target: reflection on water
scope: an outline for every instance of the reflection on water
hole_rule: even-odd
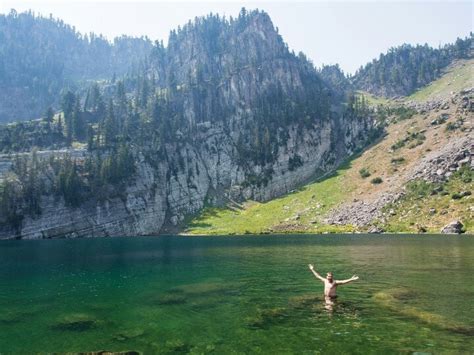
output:
[[[116,351],[133,349],[147,353],[232,353],[311,353],[318,351],[327,353],[446,352],[467,352],[474,347],[473,337],[474,321],[472,273],[474,269],[474,239],[466,237],[424,236],[273,236],[269,237],[177,238],[173,237],[34,241],[9,241],[0,243],[0,352],[51,352],[112,350]],[[306,265],[313,262],[321,273],[331,269],[339,280],[358,273],[360,280],[340,288],[337,299],[324,299],[323,284],[315,281]]]

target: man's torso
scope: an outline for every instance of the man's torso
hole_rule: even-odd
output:
[[[332,283],[327,280],[325,280],[324,285],[325,285],[324,294],[325,296],[334,297],[336,296],[336,291],[337,285],[335,281],[332,282]]]

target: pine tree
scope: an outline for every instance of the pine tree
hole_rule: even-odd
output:
[[[140,98],[140,105],[142,108],[146,108],[148,100],[149,95],[150,93],[150,89],[148,81],[146,77],[144,77],[142,81],[141,95]]]
[[[20,211],[21,207],[21,196],[20,189],[17,184],[14,174],[6,174],[1,183],[0,188],[0,223],[4,223],[11,226],[15,229],[19,229],[21,226],[23,215]]]
[[[156,96],[153,102],[151,116],[151,121],[153,129],[157,130],[160,124],[161,108],[162,107],[160,107],[158,99],[157,100]]]
[[[76,103],[76,99],[74,94],[70,91],[67,91],[63,98],[62,103],[62,110],[63,110],[66,127],[66,143],[69,147],[72,143],[74,132],[73,119],[73,115]]]
[[[90,123],[87,127],[87,143],[88,151],[92,151],[94,148],[94,130],[91,124]]]
[[[33,149],[31,154],[31,158],[27,167],[27,174],[22,176],[21,178],[24,179],[24,196],[26,205],[29,212],[34,215],[41,212],[40,204],[41,190],[41,183],[38,176],[39,174],[39,164],[37,154],[37,149]]]
[[[51,124],[53,121],[54,116],[54,112],[52,108],[50,107],[49,106],[45,114],[44,119],[44,120],[47,124],[48,131],[52,130],[51,129]]]
[[[107,147],[111,147],[115,143],[117,134],[117,128],[115,115],[114,110],[114,106],[112,100],[110,100],[108,105],[106,118],[104,124],[103,130],[105,131],[103,132],[104,138],[104,142]]]
[[[116,95],[117,107],[116,117],[117,121],[117,126],[118,130],[121,135],[124,135],[124,127],[127,114],[127,110],[128,106],[124,85],[122,80],[117,83],[117,91]]]
[[[84,139],[86,134],[86,124],[83,117],[82,113],[80,110],[80,103],[77,99],[75,105],[74,110],[72,115],[73,137],[73,138],[80,141]]]
[[[58,134],[59,133],[62,137],[63,133],[63,127],[62,116],[60,113],[58,116],[57,127]]]

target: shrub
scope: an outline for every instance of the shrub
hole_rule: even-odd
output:
[[[406,120],[411,118],[416,114],[416,110],[412,108],[408,108],[404,106],[400,106],[394,109],[393,108],[393,112],[397,117],[398,115],[398,121]]]
[[[363,168],[359,170],[359,173],[362,178],[366,178],[372,175],[371,174],[368,170],[369,169]]]
[[[457,171],[453,174],[453,177],[456,178],[460,179],[461,181],[465,183],[469,183],[473,180],[474,176],[474,172],[470,167],[468,164],[465,164]]]
[[[448,122],[445,129],[447,132],[451,131],[455,131],[457,129],[457,125],[456,124],[452,122]]]
[[[397,157],[399,158],[395,158],[391,159],[391,164],[397,165],[401,164],[405,162],[405,158],[401,157]]]
[[[437,118],[432,121],[431,120],[431,125],[440,125],[446,122],[449,117],[449,115],[444,113],[445,114],[442,114]]]
[[[416,198],[421,198],[430,195],[434,191],[436,191],[436,187],[432,184],[423,180],[416,180],[408,183],[406,187],[410,195],[412,195]]]
[[[394,143],[391,147],[392,150],[396,150],[401,148],[405,146],[406,141],[403,139],[398,140],[395,144]]]
[[[381,177],[376,177],[372,179],[371,182],[373,184],[381,184],[383,181]]]
[[[423,133],[419,132],[412,132],[407,136],[406,140],[412,142],[409,146],[409,150],[410,149],[414,148],[422,144],[426,140],[426,136]]]
[[[409,146],[410,150],[411,149],[422,144],[426,138],[426,136],[422,133],[424,132],[407,132],[407,134],[405,138],[399,140],[394,144],[391,147],[392,150],[396,150],[401,148],[405,146],[407,143],[412,142]]]
[[[412,149],[424,143],[422,142],[424,141],[418,140],[417,140],[413,142],[407,147],[410,149]]]

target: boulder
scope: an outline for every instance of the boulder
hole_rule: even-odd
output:
[[[417,232],[420,234],[425,233],[427,232],[427,228],[426,227],[421,225],[417,225]]]
[[[371,227],[368,231],[368,233],[373,234],[380,234],[384,232],[385,231],[381,228],[376,226]]]
[[[74,331],[78,332],[87,331],[92,329],[96,327],[100,322],[91,315],[79,313],[75,313],[73,314],[69,314],[62,317],[54,324],[52,328],[56,330],[65,331]]]
[[[460,234],[464,232],[463,229],[464,225],[459,221],[457,220],[451,222],[442,228],[441,233],[446,234]]]

